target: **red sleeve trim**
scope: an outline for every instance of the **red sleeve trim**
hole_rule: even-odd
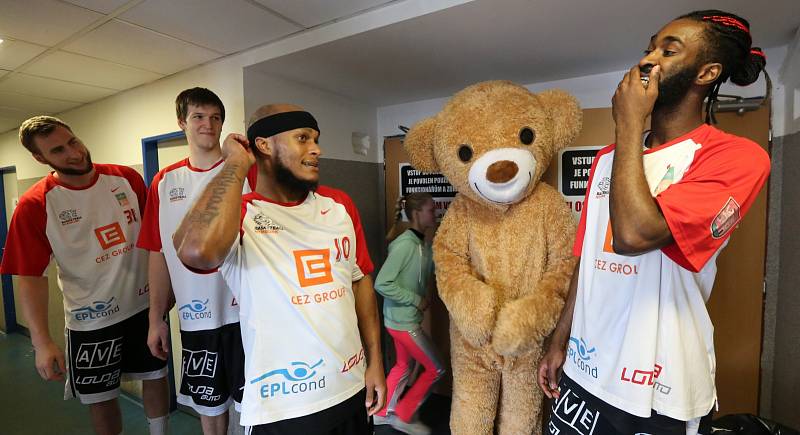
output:
[[[608,154],[615,149],[615,145],[612,144],[601,149],[596,154],[591,167],[588,181],[584,199],[583,207],[581,211],[581,215],[573,247],[573,255],[580,257],[582,253],[583,242],[585,237],[586,225],[586,218],[589,201],[589,194],[593,183],[594,175],[598,161],[603,155]]]
[[[160,208],[159,185],[168,168],[165,168],[157,173],[150,184],[149,191],[149,200],[144,210],[139,237],[137,241],[137,247],[150,251],[160,252],[163,248],[160,232],[160,225],[159,214]]]
[[[0,265],[0,273],[6,274],[28,276],[42,276],[50,262],[52,252],[52,248],[46,233],[47,220],[46,203],[46,193],[55,186],[46,176],[21,196],[11,221],[2,261]]]
[[[359,214],[357,209],[351,198],[343,191],[326,186],[319,186],[316,192],[324,196],[330,197],[336,202],[344,206],[350,216],[353,223],[356,239],[356,262],[363,274],[367,275],[373,272],[374,266],[370,257]]]

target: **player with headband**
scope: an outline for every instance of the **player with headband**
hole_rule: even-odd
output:
[[[241,331],[245,353],[245,382],[241,410],[241,422],[248,434],[372,434],[368,416],[383,408],[386,388],[380,350],[380,327],[371,276],[372,267],[358,212],[347,193],[318,184],[321,149],[318,142],[320,129],[314,116],[295,105],[277,104],[260,107],[252,117],[246,136],[231,133],[223,143],[224,166],[198,199],[181,224],[173,239],[180,259],[190,267],[207,270],[218,268],[239,302]],[[258,168],[256,191],[242,196],[242,187],[249,167],[254,161]]]

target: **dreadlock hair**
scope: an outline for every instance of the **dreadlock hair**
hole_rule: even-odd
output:
[[[752,47],[752,39],[748,21],[734,14],[716,10],[700,10],[679,17],[676,19],[688,19],[705,23],[705,37],[707,44],[701,55],[700,63],[717,62],[722,65],[722,72],[718,79],[713,83],[707,95],[708,101],[706,107],[706,123],[716,123],[714,113],[721,85],[729,79],[733,83],[740,86],[747,86],[756,81],[763,70],[767,81],[769,95],[771,83],[765,69],[766,58],[762,50],[757,47]]]

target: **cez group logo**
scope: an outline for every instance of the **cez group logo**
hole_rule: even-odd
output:
[[[208,310],[207,306],[209,299],[204,300],[206,301],[195,300],[180,307],[179,310],[182,319],[187,320],[209,319],[212,317],[212,313]]]
[[[260,382],[264,382],[260,388],[260,394],[262,398],[272,398],[280,396],[285,396],[304,393],[320,389],[324,389],[326,385],[326,380],[325,376],[317,377],[318,373],[316,369],[324,363],[321,357],[318,361],[312,364],[300,361],[295,361],[290,363],[290,367],[272,370],[261,375],[251,380],[249,384],[256,384]]]
[[[590,362],[596,351],[595,347],[590,347],[583,338],[570,337],[569,342],[569,346],[567,352],[567,356],[577,368],[595,378],[599,377],[598,374],[597,366]]]
[[[103,250],[105,250],[117,245],[126,243],[126,240],[120,224],[115,222],[111,224],[100,227],[94,230],[96,236]]]
[[[306,287],[333,282],[332,269],[330,258],[330,251],[327,249],[317,249],[315,250],[295,250],[293,253],[299,283],[301,287]]]
[[[95,301],[88,305],[77,309],[71,310],[76,320],[80,321],[93,320],[110,316],[119,311],[120,307],[116,304],[112,304],[116,298],[112,297],[107,301]]]

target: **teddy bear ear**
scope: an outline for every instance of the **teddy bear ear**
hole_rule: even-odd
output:
[[[423,172],[438,172],[439,169],[434,157],[434,136],[436,124],[435,118],[426,118],[414,125],[408,132],[404,141],[404,147],[411,161],[412,166],[416,169]]]
[[[553,124],[554,139],[553,143],[556,149],[560,149],[565,147],[572,143],[580,132],[582,127],[582,112],[577,99],[572,95],[560,89],[553,89],[537,94],[537,96],[545,107],[550,111]]]

